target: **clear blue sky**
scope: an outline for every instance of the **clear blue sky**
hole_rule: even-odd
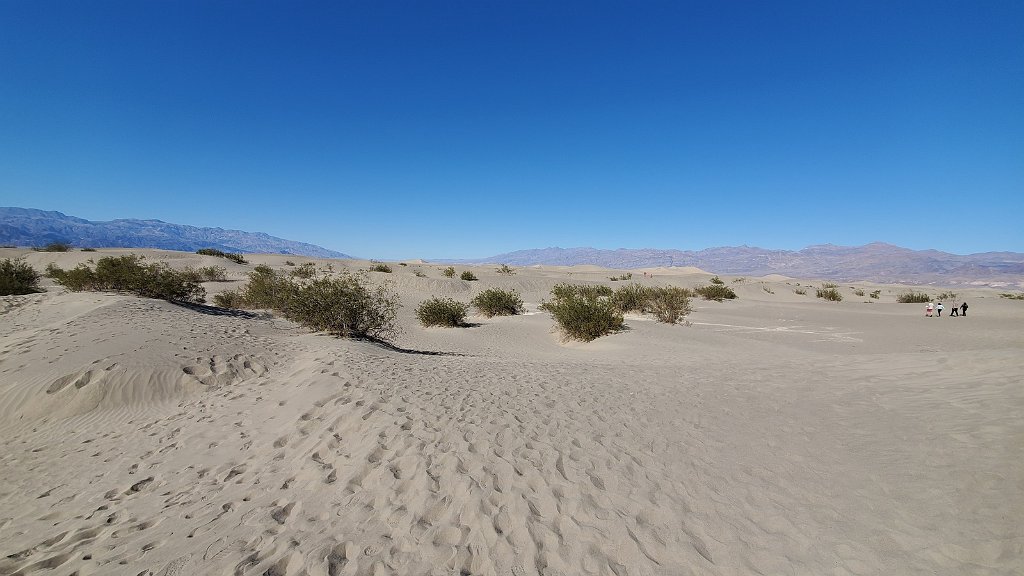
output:
[[[935,248],[960,253],[1024,248],[1024,1],[586,2],[289,2],[0,0],[0,204],[54,210],[90,219],[140,218],[265,232],[371,258],[480,257],[517,249],[556,246],[698,249],[728,244],[794,249],[817,243],[856,245],[878,240],[918,249]]]

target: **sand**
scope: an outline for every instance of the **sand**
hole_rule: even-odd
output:
[[[400,350],[312,333],[264,313],[225,313],[114,294],[70,293],[51,285],[45,294],[0,298],[0,574],[506,575],[867,574],[1021,574],[1024,560],[1024,302],[1005,300],[987,289],[961,290],[971,306],[966,318],[924,318],[922,306],[895,303],[900,286],[841,285],[844,301],[834,304],[792,291],[815,281],[775,277],[729,282],[741,298],[723,303],[698,301],[688,326],[670,326],[630,315],[626,331],[587,344],[563,342],[538,305],[558,281],[599,282],[625,271],[532,266],[503,277],[487,266],[471,267],[479,282],[443,278],[440,266],[411,261],[373,279],[390,281],[402,297]],[[520,289],[529,313],[505,318],[472,317],[468,329],[424,329],[415,324],[414,305],[435,294],[465,300],[492,286]],[[176,266],[222,264],[238,282],[251,267],[180,252],[135,251]],[[651,279],[635,271],[634,282],[692,286],[712,276],[697,270],[656,269]],[[37,268],[130,251],[108,249],[98,253],[26,254]],[[278,267],[310,259],[267,255],[248,259]],[[851,287],[882,291],[879,300],[855,296]],[[335,267],[366,268],[367,261],[333,261]],[[207,284],[211,294],[238,283]],[[0,258],[25,252],[0,249]]]

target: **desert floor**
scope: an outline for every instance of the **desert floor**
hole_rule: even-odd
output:
[[[630,315],[626,331],[588,343],[563,343],[538,305],[557,282],[604,282],[621,272],[588,267],[519,268],[514,276],[497,275],[493,266],[455,266],[475,271],[479,282],[444,278],[439,265],[411,262],[372,279],[390,281],[403,300],[397,349],[316,334],[264,313],[227,313],[114,294],[70,293],[51,285],[45,294],[0,298],[0,574],[506,575],[867,574],[1022,574],[1024,566],[1024,302],[1005,300],[989,289],[956,289],[970,304],[967,318],[924,318],[923,305],[894,302],[902,287],[844,282],[838,304],[793,292],[819,280],[722,277],[741,297],[724,303],[697,301],[688,326],[670,326]],[[477,291],[494,286],[519,289],[527,303],[527,315],[489,319],[473,316],[470,328],[422,329],[414,319],[415,304],[433,295],[468,301]],[[237,282],[206,285],[211,294],[239,284],[250,267],[192,254],[137,250],[174,266],[223,264]],[[653,270],[653,279],[633,271],[637,283],[695,286],[711,277],[697,270]],[[129,251],[105,250],[98,253],[26,254],[37,268]],[[249,261],[284,268],[284,256],[255,255]],[[855,296],[852,287],[882,291],[879,300]],[[334,267],[366,268],[368,262],[335,260]],[[0,249],[0,258],[26,253]]]

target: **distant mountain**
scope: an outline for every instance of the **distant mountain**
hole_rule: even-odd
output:
[[[1024,253],[994,252],[966,255],[957,255],[934,250],[917,251],[883,243],[872,243],[863,246],[846,247],[827,244],[807,247],[798,251],[772,250],[746,246],[713,248],[697,251],[650,249],[628,249],[606,250],[590,248],[551,248],[517,251],[466,262],[518,265],[575,265],[588,264],[617,269],[694,266],[714,273],[758,276],[777,274],[800,278],[820,278],[847,281],[863,280],[887,283],[933,283],[1024,286]]]
[[[0,245],[37,246],[53,242],[67,242],[77,247],[153,248],[186,251],[194,251],[201,248],[214,248],[229,252],[291,254],[322,258],[352,258],[345,254],[318,246],[279,238],[267,234],[174,224],[156,220],[121,219],[103,222],[91,221],[66,215],[60,212],[8,207],[0,207]]]

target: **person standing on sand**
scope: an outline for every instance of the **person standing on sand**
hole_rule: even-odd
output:
[[[941,312],[942,312],[944,308],[942,303],[938,302],[936,306],[937,316],[941,318]]]
[[[933,311],[934,307],[932,302],[928,302],[926,306],[925,313],[926,317],[932,317],[933,315]]]
[[[958,316],[958,312],[959,308],[958,307],[955,303],[955,300],[951,308],[950,317],[957,316]]]
[[[967,313],[968,306],[966,302],[963,302],[960,308],[961,310],[961,316],[966,316],[966,311]]]

